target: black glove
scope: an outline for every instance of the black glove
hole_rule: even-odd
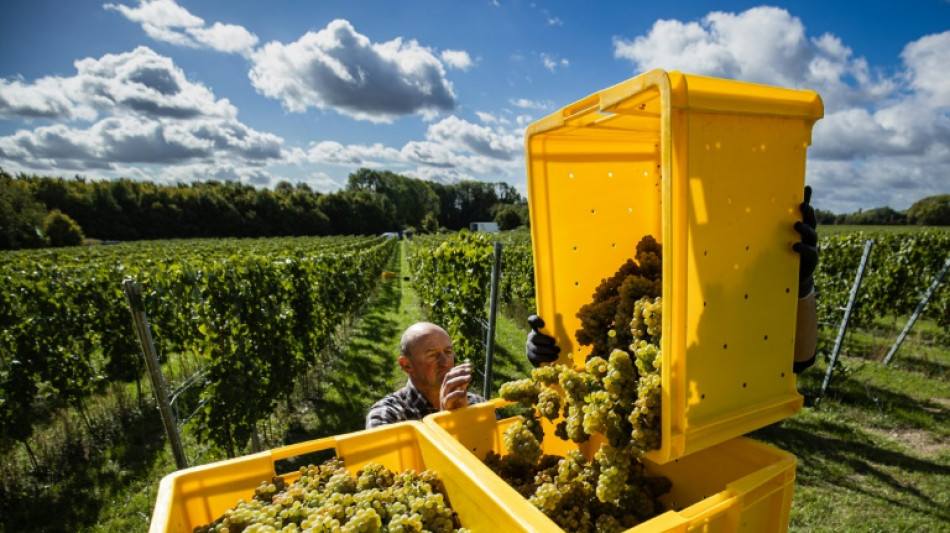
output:
[[[534,367],[538,367],[545,363],[549,363],[555,361],[560,351],[560,347],[556,346],[554,338],[539,331],[537,331],[545,326],[544,321],[536,315],[532,315],[528,318],[528,322],[533,330],[527,335],[526,350],[526,354],[528,359]]]
[[[801,298],[806,296],[814,290],[814,275],[818,262],[818,237],[816,229],[817,225],[817,219],[814,210],[810,204],[812,190],[810,186],[806,186],[804,192],[804,202],[799,205],[803,220],[795,223],[794,228],[802,237],[801,242],[797,242],[793,245],[793,249],[800,254],[799,287],[798,297]]]

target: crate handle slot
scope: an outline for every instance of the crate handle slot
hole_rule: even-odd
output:
[[[327,449],[336,447],[336,441],[335,437],[326,437],[320,439],[299,443],[277,448],[271,451],[271,457],[272,461],[276,461]]]

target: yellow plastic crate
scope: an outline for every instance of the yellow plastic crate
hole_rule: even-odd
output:
[[[436,472],[443,482],[451,507],[456,511],[463,526],[474,532],[524,531],[531,530],[531,516],[524,520],[506,503],[494,495],[507,486],[499,478],[483,480],[468,469],[469,464],[449,454],[439,438],[420,422],[404,422],[379,428],[287,446],[264,452],[179,471],[165,476],[161,481],[149,533],[191,532],[194,527],[210,523],[236,504],[239,499],[251,499],[258,484],[278,474],[275,470],[275,461],[318,451],[335,449],[337,456],[343,458],[347,469],[354,473],[370,462],[379,463],[394,471],[429,469]],[[300,472],[295,471],[282,475],[288,482],[298,479]]]
[[[660,499],[670,510],[627,531],[625,533],[720,532],[779,533],[787,531],[794,484],[796,457],[779,449],[744,437],[738,437],[668,463],[658,464],[649,460],[643,461],[647,471],[671,478],[672,490]],[[504,431],[515,419],[495,420],[494,408],[503,402],[494,401],[454,411],[446,411],[426,417],[425,422],[442,441],[447,452],[456,456],[459,464],[490,489],[494,499],[504,501],[519,520],[513,528],[500,530],[514,532],[562,531],[558,526],[491,471],[482,461],[489,450],[504,454]],[[541,444],[545,453],[565,455],[568,450],[581,448],[590,458],[599,443],[589,442],[579,445],[553,437],[553,425],[544,420],[546,438]]]
[[[796,314],[798,257],[791,245],[801,237],[793,230],[803,196],[805,161],[813,124],[824,115],[821,99],[816,93],[654,70],[585,98],[531,125],[526,132],[526,157],[538,311],[563,350],[559,362],[566,365],[570,353],[581,366],[589,349],[576,344],[577,311],[590,300],[596,286],[635,254],[635,245],[645,235],[652,235],[663,244],[663,303],[662,448],[649,454],[655,462],[671,461],[793,415],[802,405],[792,368]]]

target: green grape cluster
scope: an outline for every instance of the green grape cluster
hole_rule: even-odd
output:
[[[318,466],[301,467],[299,479],[289,484],[279,477],[263,482],[249,501],[239,500],[236,505],[212,523],[194,528],[195,533],[401,533],[428,531],[435,532],[465,532],[447,501],[441,481],[433,472],[408,470],[397,474],[379,464],[369,463],[353,477],[339,458],[333,458]]]
[[[645,453],[660,447],[662,298],[660,247],[651,237],[645,237],[638,246],[637,262],[630,261],[595,290],[594,301],[579,312],[583,328],[577,335],[579,343],[594,345],[583,371],[565,366],[547,366],[534,369],[529,378],[502,385],[502,398],[528,406],[527,411],[510,425],[505,433],[506,456],[490,452],[484,462],[565,531],[590,532],[613,532],[625,530],[664,511],[658,497],[670,490],[669,479],[648,474],[640,461]],[[589,461],[580,450],[572,450],[564,457],[544,455],[541,416],[556,423],[554,436],[581,444],[596,434],[605,439]]]

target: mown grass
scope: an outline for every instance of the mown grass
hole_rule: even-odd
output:
[[[790,419],[752,433],[752,437],[794,453],[798,458],[796,484],[792,504],[790,531],[841,532],[950,531],[950,347],[939,342],[932,323],[922,323],[901,347],[891,364],[883,367],[881,360],[907,319],[879,321],[871,328],[851,334],[847,345],[839,357],[825,395],[816,402],[829,365],[824,358],[799,377],[799,388],[806,398],[806,407]],[[835,332],[822,332],[822,345],[831,346]]]

